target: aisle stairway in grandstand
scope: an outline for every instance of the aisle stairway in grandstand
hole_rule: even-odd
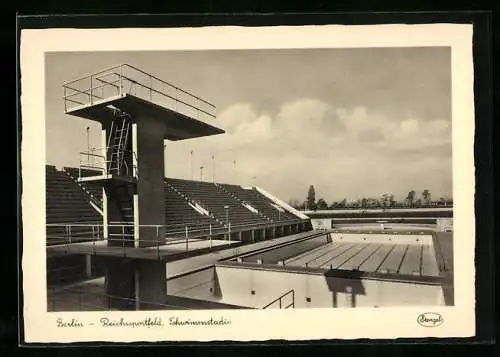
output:
[[[46,165],[46,219],[47,227],[48,245],[64,243],[68,227],[64,224],[72,224],[71,236],[78,242],[78,235],[86,236],[90,229],[87,225],[96,224],[102,224],[102,216],[90,203],[89,196],[74,181],[70,176],[63,171],[59,171],[54,166]],[[77,222],[80,226],[73,225]]]
[[[167,237],[169,237],[170,232],[184,232],[186,226],[191,234],[192,235],[201,235],[209,233],[209,227],[212,226],[213,231],[219,230],[223,228],[223,222],[218,221],[213,217],[200,210],[196,210],[194,202],[190,202],[189,198],[167,182],[165,182],[165,213],[167,228]]]
[[[268,224],[269,220],[257,213],[247,208],[238,200],[220,189],[213,183],[167,178],[167,183],[174,187],[185,195],[191,200],[210,212],[219,222],[230,223],[232,228],[236,228],[244,225],[248,227],[253,226],[259,226]],[[227,211],[225,207],[228,207]]]
[[[80,183],[77,181],[79,177],[84,177],[97,176],[101,174],[99,171],[82,169],[80,170],[77,168],[64,167],[64,172],[71,177],[74,182],[81,187],[91,200],[93,202],[100,208],[102,207],[102,189],[101,184],[91,181],[83,183]]]
[[[292,222],[292,223],[297,221],[297,217],[278,206],[271,201],[256,190],[252,188],[246,189],[238,185],[224,184],[220,184],[220,186],[229,193],[243,202],[247,202],[257,209],[260,212],[274,222],[285,223]]]

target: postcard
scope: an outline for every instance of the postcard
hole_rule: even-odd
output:
[[[469,337],[475,335],[474,98],[473,90],[472,25],[445,24],[401,25],[315,26],[83,29],[33,29],[21,30],[20,53],[22,136],[22,226],[23,322],[26,343],[202,341],[248,341],[431,337]]]

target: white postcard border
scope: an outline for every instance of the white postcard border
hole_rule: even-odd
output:
[[[474,206],[474,116],[472,38],[472,25],[445,24],[407,25],[261,27],[217,27],[162,29],[63,29],[21,30],[21,69],[22,141],[21,161],[23,182],[22,193],[23,254],[22,258],[24,306],[24,330],[26,342],[76,342],[99,341],[122,342],[163,341],[263,341],[277,339],[296,340],[419,337],[469,337],[475,334],[475,288],[474,245],[475,229]],[[397,47],[427,46],[448,46],[452,47],[453,163],[455,306],[438,307],[432,306],[382,308],[263,310],[124,312],[46,312],[45,226],[45,68],[44,57],[46,52],[186,50],[239,49]],[[162,319],[163,327],[102,327],[99,320],[103,317],[138,321],[147,317]],[[169,324],[169,318],[187,320],[224,319],[230,323],[208,326],[177,326]],[[434,328],[421,327],[417,322],[418,315],[425,312],[434,312],[442,315],[444,323]],[[80,320],[86,327],[62,328],[57,326],[57,318]]]

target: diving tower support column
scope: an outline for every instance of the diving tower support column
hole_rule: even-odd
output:
[[[159,238],[163,244],[165,233],[165,208],[164,177],[164,136],[167,129],[162,121],[151,118],[140,118],[135,125],[136,129],[135,147],[133,149],[134,156],[137,156],[138,171],[137,180],[137,198],[133,198],[136,206],[135,221],[139,227],[138,234],[135,238],[135,247],[142,247],[155,246],[158,242]]]
[[[164,244],[165,234],[164,166],[164,139],[167,128],[164,122],[156,118],[144,117],[135,117],[131,127],[131,156],[128,161],[133,170],[129,175],[134,178],[134,184],[129,186],[129,190],[133,215],[130,223],[133,227],[133,241],[130,245],[136,248],[152,247]],[[166,300],[166,262],[135,259],[118,259],[108,259],[106,278],[106,289],[109,296],[109,307],[124,310],[162,309]],[[108,223],[113,218],[120,220],[117,216],[117,210],[113,210],[110,201],[116,201],[118,197],[111,197],[112,187],[118,183],[109,183],[104,198]]]

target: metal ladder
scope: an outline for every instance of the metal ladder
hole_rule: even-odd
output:
[[[122,175],[122,168],[125,162],[124,158],[128,142],[128,138],[131,124],[129,120],[127,120],[131,117],[127,114],[119,114],[119,118],[123,119],[121,123],[117,123],[117,125],[113,133],[113,126],[115,121],[112,122],[111,130],[112,134],[109,139],[110,141],[108,145],[111,151],[108,170],[111,174]]]
[[[121,245],[124,247],[133,246],[134,236],[134,221],[133,198],[133,193],[127,183],[122,183],[113,185],[112,192],[116,206],[120,213],[121,220],[117,221],[110,221],[111,227],[108,228],[108,236],[116,243],[113,245]]]

